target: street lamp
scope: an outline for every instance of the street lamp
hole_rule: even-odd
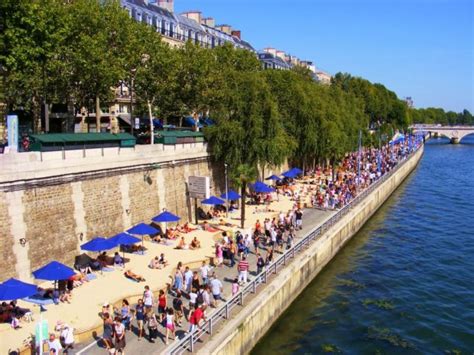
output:
[[[228,200],[229,202],[228,189],[228,174],[227,170],[228,168],[228,164],[226,163],[224,163],[225,171],[225,186],[226,200],[225,198],[226,204],[226,217],[228,218],[229,209],[229,205]]]
[[[133,109],[133,90],[134,82],[136,71],[136,69],[132,69],[131,71],[132,73],[129,92],[130,96],[130,118],[131,130],[131,134],[134,135],[134,126]]]

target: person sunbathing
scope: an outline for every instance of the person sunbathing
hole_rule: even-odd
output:
[[[159,264],[160,264],[164,267],[168,266],[169,263],[168,262],[165,258],[164,252],[163,254],[162,252],[159,258]]]
[[[197,249],[201,247],[199,240],[197,240],[197,237],[194,237],[194,238],[190,244],[190,249]]]
[[[184,236],[183,238],[182,236],[176,248],[177,249],[185,250],[189,248],[187,244],[185,242]]]
[[[101,267],[102,268],[103,268],[107,267],[108,263],[108,258],[106,252],[102,252],[97,258],[97,262],[98,261]]]
[[[134,273],[130,270],[126,270],[124,273],[124,276],[137,282],[142,282],[147,281],[143,277],[139,275]]]
[[[159,258],[156,256],[150,261],[149,266],[152,269],[161,269],[161,264],[159,262]]]
[[[63,292],[62,292],[59,297],[59,300],[62,302],[72,303],[70,301],[72,298],[72,293],[68,290]]]
[[[178,231],[171,228],[168,228],[166,232],[168,240],[169,239],[174,240],[178,238],[179,237],[179,233]]]

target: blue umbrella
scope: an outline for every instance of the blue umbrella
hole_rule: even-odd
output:
[[[281,174],[283,175],[283,176],[287,178],[294,178],[300,174],[296,171],[292,169],[289,170]]]
[[[177,216],[167,211],[165,211],[152,218],[153,221],[157,223],[166,222],[176,222],[180,220],[180,217]]]
[[[72,276],[75,275],[75,271],[71,268],[67,266],[56,261],[53,261],[32,273],[36,279],[50,280],[54,281],[59,280],[66,280]]]
[[[291,170],[295,172],[299,175],[303,173],[303,170],[300,169],[296,167],[291,169]]]
[[[97,237],[81,245],[81,249],[87,251],[98,252],[106,250],[112,249],[118,245],[110,241],[110,239],[106,239],[102,237]]]
[[[219,196],[223,199],[227,199],[233,201],[240,199],[241,197],[238,193],[232,190],[230,190],[229,189],[228,194],[224,193]]]
[[[225,201],[221,199],[214,196],[212,196],[209,198],[201,201],[202,204],[215,205],[224,205],[225,203]]]
[[[10,279],[0,284],[0,301],[10,300],[14,300],[22,298],[31,296],[37,293],[37,286],[32,284],[25,283],[14,278],[10,278]]]
[[[275,175],[272,175],[268,177],[264,180],[271,180],[278,181],[282,179],[280,177]]]
[[[140,239],[131,235],[127,233],[120,233],[108,239],[110,242],[115,244],[116,245],[129,245],[137,243],[141,241]]]
[[[153,235],[158,233],[160,232],[156,229],[144,223],[141,223],[127,230],[128,233],[138,235]]]
[[[275,191],[273,188],[263,183],[264,182],[257,181],[255,184],[251,185],[251,187],[255,192],[260,193],[270,193]]]

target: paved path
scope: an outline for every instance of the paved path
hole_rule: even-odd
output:
[[[135,321],[132,321],[132,332],[127,332],[126,337],[127,342],[126,353],[131,354],[157,354],[165,351],[165,329],[159,326],[158,337],[155,343],[150,343],[146,338],[139,341],[136,335]],[[307,234],[314,228],[320,225],[335,212],[322,211],[315,209],[306,209],[304,212],[303,225],[303,229],[297,232],[297,238],[301,238]],[[236,267],[231,268],[226,266],[215,269],[218,277],[223,283],[224,287],[224,298],[231,297],[231,287],[232,281],[237,275]],[[107,353],[100,340],[85,344],[78,344],[73,354],[102,355]],[[250,271],[249,280],[254,279],[256,270],[256,257],[252,250],[248,258],[250,265]],[[188,329],[188,323],[184,322],[183,327],[177,329],[176,334],[178,338],[182,337]],[[172,297],[168,296],[168,304],[172,304]],[[212,308],[210,312],[215,311]],[[186,299],[184,304],[187,305]],[[265,256],[265,252],[261,255]],[[274,257],[278,257],[277,253]]]

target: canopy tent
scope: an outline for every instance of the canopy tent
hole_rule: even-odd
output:
[[[254,184],[251,184],[250,186],[255,192],[260,193],[270,193],[275,191],[275,189],[267,185],[260,181],[258,181]]]
[[[404,135],[400,133],[396,133],[392,138],[392,140],[388,143],[391,145],[392,145],[404,142],[405,141],[405,137]]]
[[[32,273],[36,279],[38,279],[55,281],[60,280],[66,280],[72,276],[75,275],[75,271],[71,268],[67,266],[56,261],[53,261]]]
[[[241,197],[238,193],[233,190],[229,190],[227,194],[225,193],[224,193],[219,196],[223,199],[230,200],[232,201],[240,199]]]
[[[279,176],[273,175],[272,175],[268,177],[264,180],[272,180],[277,181],[282,180]]]
[[[225,201],[217,197],[213,196],[212,196],[207,199],[201,201],[202,204],[213,205],[224,205],[225,203]]]
[[[97,252],[103,251],[115,248],[118,245],[113,243],[110,239],[106,239],[102,237],[97,237],[81,245],[81,249],[84,250],[88,251]]]
[[[37,286],[32,284],[25,283],[14,278],[10,278],[10,279],[0,284],[0,301],[13,300],[31,296],[37,293]]]
[[[157,223],[176,222],[180,220],[180,217],[177,216],[167,211],[165,211],[152,218],[153,221]]]

